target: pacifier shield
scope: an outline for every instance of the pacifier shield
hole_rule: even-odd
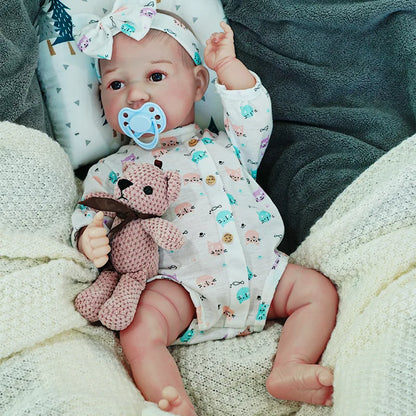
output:
[[[136,110],[126,107],[120,110],[118,117],[118,121],[123,133],[134,140],[138,145],[147,150],[153,149],[157,144],[160,132],[161,134],[166,126],[166,117],[160,106],[154,103],[149,102],[144,104],[141,108]],[[138,140],[141,136],[148,133],[154,135],[154,139],[148,143]]]

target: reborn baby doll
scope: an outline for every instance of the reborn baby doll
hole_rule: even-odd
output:
[[[120,342],[136,383],[146,400],[158,403],[160,408],[181,416],[194,416],[196,412],[185,390],[179,370],[167,347],[174,344],[188,344],[242,335],[262,330],[267,319],[286,318],[272,370],[266,384],[269,393],[276,398],[331,405],[333,375],[330,369],[317,364],[333,329],[337,310],[337,293],[330,281],[317,271],[288,263],[288,256],[277,249],[284,231],[279,211],[255,180],[257,169],[267,144],[272,126],[270,98],[260,81],[235,55],[232,29],[222,21],[221,27],[225,31],[211,36],[204,51],[205,64],[217,73],[216,87],[225,109],[225,132],[201,131],[195,124],[195,102],[201,100],[209,82],[207,69],[202,64],[202,46],[180,18],[157,10],[155,1],[117,0],[111,12],[99,21],[90,17],[77,23],[74,34],[84,52],[97,59],[101,82],[101,98],[107,121],[116,130],[131,136],[132,143],[100,161],[91,168],[84,184],[85,195],[95,191],[112,192],[114,178],[127,160],[152,161],[159,158],[168,169],[179,172],[184,185],[177,199],[164,216],[174,222],[186,237],[183,250],[160,250],[158,275],[148,280],[137,307],[132,323],[120,333]],[[79,209],[73,215],[74,239],[82,252],[99,267],[105,265],[110,249],[101,213],[96,223]]]

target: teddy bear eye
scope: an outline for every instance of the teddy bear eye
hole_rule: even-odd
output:
[[[147,195],[151,195],[153,192],[153,188],[150,186],[146,186],[143,188],[143,192]]]

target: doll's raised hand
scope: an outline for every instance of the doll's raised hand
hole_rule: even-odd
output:
[[[223,20],[220,25],[224,32],[219,32],[213,33],[207,41],[204,53],[205,62],[208,67],[216,72],[224,65],[228,62],[236,59],[234,44],[234,36],[231,27],[226,23]]]
[[[103,212],[98,212],[94,217],[92,222],[86,227],[80,236],[78,242],[78,248],[88,259],[92,261],[97,268],[104,266],[108,260],[108,254],[111,250],[107,233],[107,231],[103,224],[104,215]]]
[[[217,74],[218,82],[230,90],[242,90],[254,87],[256,82],[254,77],[243,63],[236,57],[234,45],[234,35],[230,26],[226,23],[222,21],[220,24],[224,32],[219,32],[213,33],[207,41],[204,53],[205,64]]]

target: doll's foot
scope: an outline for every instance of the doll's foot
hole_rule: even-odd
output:
[[[175,388],[171,386],[166,386],[162,391],[162,398],[159,402],[158,405],[160,409],[177,415],[184,416],[197,416],[193,407],[191,403],[187,400],[181,396]]]
[[[333,382],[333,373],[327,368],[319,365],[300,363],[295,363],[288,363],[280,366],[278,365],[274,367],[266,382],[267,389],[270,394],[276,398],[284,400],[290,400],[319,405],[332,406]]]
[[[118,272],[106,270],[101,273],[92,285],[80,293],[78,295],[75,300],[75,306],[79,313],[86,319],[91,322],[95,322],[99,320],[99,312],[102,306],[112,294],[118,282]]]

